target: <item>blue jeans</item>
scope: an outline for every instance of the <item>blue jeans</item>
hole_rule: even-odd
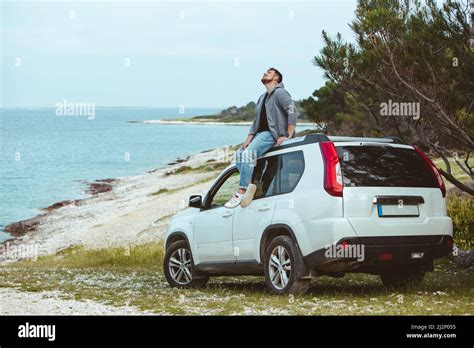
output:
[[[254,169],[256,165],[256,160],[272,147],[276,143],[276,139],[273,136],[270,131],[257,132],[253,139],[246,149],[240,148],[236,151],[235,158],[236,166],[240,174],[239,188],[246,189],[250,183]]]

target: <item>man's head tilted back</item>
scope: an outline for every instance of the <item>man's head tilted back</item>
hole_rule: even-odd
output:
[[[264,73],[261,79],[261,81],[263,84],[267,84],[272,82],[275,81],[276,83],[280,83],[283,81],[283,77],[281,73],[275,68],[271,67]]]

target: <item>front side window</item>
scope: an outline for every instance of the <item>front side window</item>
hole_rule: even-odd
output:
[[[233,172],[217,190],[212,199],[211,204],[211,208],[222,206],[227,202],[238,189],[239,185],[239,180],[240,176],[238,171]]]

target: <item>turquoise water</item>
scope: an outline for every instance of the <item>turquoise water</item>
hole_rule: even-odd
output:
[[[86,185],[82,181],[141,174],[147,171],[164,165],[180,157],[219,146],[232,145],[243,141],[248,132],[248,126],[202,125],[168,125],[129,123],[127,121],[181,117],[218,113],[219,108],[199,109],[187,109],[184,115],[179,113],[179,109],[131,108],[97,108],[94,120],[84,116],[56,116],[54,107],[41,109],[1,109],[0,118],[0,143],[2,153],[0,159],[0,232],[9,223],[33,217],[42,211],[38,210],[59,201],[84,197]]]
[[[163,125],[128,123],[127,121],[191,116],[216,113],[220,109],[186,109],[184,115],[177,109],[125,108],[97,108],[94,120],[84,116],[56,116],[54,107],[41,109],[2,109],[0,116],[0,142],[2,154],[0,158],[1,183],[0,188],[0,232],[8,223],[32,217],[40,213],[39,208],[45,207],[62,200],[84,197],[85,184],[79,181],[140,174],[148,170],[165,165],[177,157],[228,144],[233,144],[243,141],[248,127],[241,126],[181,125]]]

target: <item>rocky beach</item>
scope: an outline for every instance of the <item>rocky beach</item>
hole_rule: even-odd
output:
[[[188,197],[192,194],[199,194],[206,191],[221,169],[228,165],[229,157],[229,147],[212,149],[183,158],[179,158],[164,167],[158,168],[136,176],[102,179],[86,183],[87,198],[61,201],[42,209],[43,213],[29,219],[9,224],[5,229],[13,238],[3,243],[3,255],[0,255],[0,261],[9,262],[39,256],[54,254],[68,247],[81,246],[92,249],[141,244],[159,240],[171,216],[187,207]],[[10,252],[21,247],[24,252]]]

